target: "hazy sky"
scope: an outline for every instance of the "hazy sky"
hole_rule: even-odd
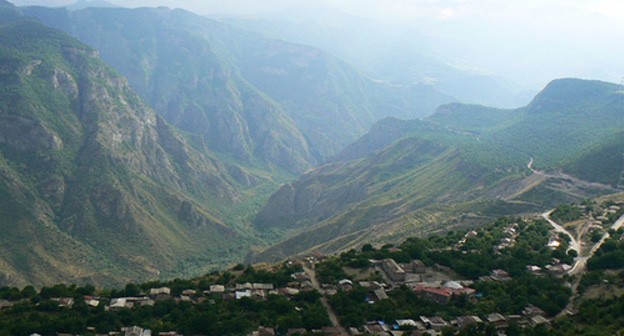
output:
[[[441,41],[436,47],[456,63],[508,78],[524,85],[533,86],[540,85],[552,78],[572,76],[601,79],[619,82],[624,76],[624,64],[621,60],[624,50],[624,0],[182,0],[178,1],[160,0],[109,0],[109,2],[125,6],[157,6],[182,7],[201,14],[224,14],[266,16],[281,14],[306,13],[311,7],[339,9],[344,12],[371,19],[383,24],[415,27]],[[75,1],[19,0],[15,4],[59,5],[69,4]]]

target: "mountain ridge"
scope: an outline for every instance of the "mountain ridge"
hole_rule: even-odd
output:
[[[378,123],[371,132],[348,148],[355,152],[342,154],[349,160],[330,163],[285,186],[272,196],[257,218],[257,224],[291,230],[290,238],[256,255],[257,260],[278,260],[292,253],[320,251],[326,253],[357,247],[357,242],[373,239],[380,242],[390,241],[404,233],[428,233],[449,225],[475,225],[494,216],[539,211],[562,202],[576,201],[598,194],[614,192],[622,167],[609,165],[605,158],[622,157],[614,154],[624,143],[621,130],[624,126],[621,116],[624,106],[619,98],[621,86],[603,82],[573,80],[553,81],[538,97],[560,94],[559,101],[569,95],[569,90],[558,90],[561,84],[592,93],[589,98],[577,97],[579,104],[572,109],[557,104],[558,110],[543,105],[539,111],[535,105],[509,111],[470,105],[454,104],[442,106],[435,115],[421,121],[386,120]],[[526,166],[532,156],[547,173],[533,174]],[[417,143],[428,143],[443,150],[429,154],[424,148],[409,146]],[[352,190],[360,190],[357,198],[343,196]],[[318,200],[333,199],[325,205]],[[552,138],[551,133],[566,139]],[[551,153],[558,153],[558,157],[550,157]],[[588,180],[583,181],[570,173]],[[611,128],[602,128],[608,123]],[[602,160],[595,161],[599,154]]]

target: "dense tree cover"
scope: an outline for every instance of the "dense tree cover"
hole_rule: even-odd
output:
[[[594,256],[588,260],[587,265],[590,270],[609,269],[617,269],[624,268],[624,242],[619,239],[622,233],[617,233],[617,234],[604,242],[600,249],[596,252]]]
[[[551,216],[555,221],[563,223],[570,222],[580,219],[584,213],[583,209],[573,204],[565,204],[567,205],[562,205],[558,207],[552,212]]]
[[[554,251],[547,247],[551,228],[543,219],[527,222],[517,218],[501,218],[492,224],[476,231],[476,236],[467,238],[461,247],[456,244],[464,237],[465,232],[449,232],[445,235],[431,237],[427,239],[409,238],[396,249],[386,246],[376,250],[370,245],[364,245],[360,252],[352,250],[318,265],[327,273],[327,278],[336,279],[345,276],[340,266],[366,267],[369,259],[393,258],[398,262],[406,263],[416,258],[431,266],[438,265],[447,266],[464,277],[475,280],[484,275],[489,275],[493,269],[503,269],[512,276],[512,281],[477,281],[473,287],[483,296],[477,300],[469,300],[465,297],[454,298],[449,305],[443,305],[422,299],[405,286],[390,292],[390,299],[370,304],[367,290],[356,285],[353,291],[339,293],[331,298],[331,303],[344,324],[350,326],[358,326],[369,320],[379,320],[392,321],[402,318],[437,315],[448,319],[463,315],[478,315],[483,316],[493,312],[499,312],[503,314],[519,314],[526,306],[533,305],[541,308],[552,316],[561,311],[567,304],[571,294],[570,289],[564,286],[562,279],[546,275],[538,276],[528,273],[526,266],[533,265],[543,267],[551,263],[553,258],[558,258],[571,263],[573,259],[565,253],[567,242]],[[513,245],[498,252],[494,249],[504,237],[510,237],[508,229],[513,227],[516,231]],[[333,278],[331,270],[337,270]]]
[[[248,298],[237,300],[225,301],[216,296],[200,304],[193,304],[189,302],[177,302],[172,299],[157,302],[153,307],[148,306],[126,309],[105,311],[103,303],[96,308],[87,306],[80,295],[75,297],[75,302],[72,308],[60,308],[57,302],[47,299],[33,297],[0,312],[0,335],[29,335],[36,332],[42,334],[53,334],[57,332],[85,333],[88,326],[95,327],[98,332],[119,331],[121,327],[136,325],[151,329],[155,332],[174,330],[184,334],[225,335],[223,334],[244,334],[256,328],[260,325],[274,327],[282,331],[292,328],[301,327],[311,329],[330,325],[326,311],[319,301],[317,292],[296,294],[292,300],[282,296],[269,295],[266,301],[255,300]]]
[[[578,312],[573,318],[564,318],[557,320],[550,334],[557,336],[574,336],[578,335],[597,336],[604,336],[621,335],[624,331],[624,319],[622,319],[622,312],[624,312],[624,296],[620,296],[612,299],[590,299],[582,302]]]
[[[129,283],[122,289],[97,290],[89,285],[83,287],[62,284],[43,288],[38,292],[31,285],[22,289],[7,287],[0,288],[0,299],[17,302],[14,306],[0,311],[0,335],[29,335],[36,332],[42,334],[55,334],[56,332],[85,333],[87,327],[95,327],[98,332],[119,331],[120,327],[136,325],[146,328],[152,329],[154,333],[174,330],[184,334],[222,335],[227,334],[245,334],[261,325],[276,328],[282,332],[290,328],[318,328],[330,325],[326,311],[319,301],[320,295],[317,291],[303,292],[291,298],[275,295],[269,295],[266,301],[247,298],[239,300],[225,300],[218,294],[209,295],[204,302],[197,304],[170,299],[156,302],[154,306],[145,306],[126,309],[105,311],[104,307],[110,298],[140,296],[145,294],[149,289],[166,286],[171,289],[172,296],[179,296],[186,288],[200,291],[207,290],[214,282],[229,285],[246,282],[257,283],[271,283],[279,287],[292,280],[289,274],[300,271],[301,267],[285,264],[274,270],[257,270],[252,267],[234,268],[232,272],[214,273],[199,279],[191,280],[178,279],[164,282],[157,281],[140,284]],[[84,297],[98,294],[102,302],[96,308],[85,305]],[[74,298],[74,305],[70,308],[62,308],[54,298],[66,298]]]

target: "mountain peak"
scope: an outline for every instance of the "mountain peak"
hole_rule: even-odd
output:
[[[602,99],[615,92],[622,90],[622,86],[617,84],[595,80],[586,80],[574,78],[565,78],[551,81],[533,100],[528,106],[529,111],[544,111],[553,112],[586,105],[594,101]]]

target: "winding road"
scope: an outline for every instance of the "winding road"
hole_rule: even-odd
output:
[[[571,240],[569,250],[573,248],[578,252],[578,256],[575,260],[573,267],[566,273],[569,275],[577,275],[571,287],[573,295],[566,308],[564,308],[557,316],[562,316],[571,311],[574,306],[575,299],[578,293],[578,287],[582,277],[582,273],[586,272],[587,268],[587,262],[600,248],[603,244],[610,236],[609,232],[605,232],[600,241],[593,245],[591,249],[587,255],[581,255],[582,250],[579,248],[581,247],[577,239],[570,234],[567,230],[550,218],[551,213],[555,210],[551,210],[541,215],[554,228],[556,232],[561,232],[569,236]],[[616,220],[610,229],[617,230],[624,226],[624,215]],[[577,238],[582,240],[582,235]]]
[[[320,300],[322,304],[326,309],[330,320],[332,324],[332,326],[338,329],[341,335],[348,335],[345,328],[341,326],[341,325],[337,316],[330,305],[327,298],[323,295]],[[314,269],[310,268],[306,266],[303,266],[304,272],[310,277],[313,288],[317,290],[320,293],[322,293],[320,285],[316,277],[316,273],[315,273]]]

